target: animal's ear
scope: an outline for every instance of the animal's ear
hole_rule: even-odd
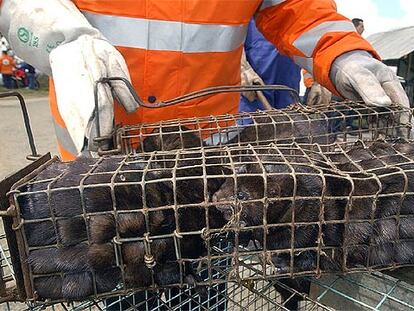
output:
[[[153,180],[171,178],[171,174],[169,171],[162,169],[154,169],[154,170],[147,172],[145,178],[146,176],[145,180]]]
[[[354,143],[354,148],[365,148],[365,145],[363,141],[359,140]]]

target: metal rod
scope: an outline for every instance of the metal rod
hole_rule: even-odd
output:
[[[262,104],[265,110],[270,110],[274,109],[269,102],[262,91],[257,91],[257,96],[259,100]]]
[[[0,98],[13,97],[17,97],[19,101],[21,108],[27,135],[28,137],[29,144],[32,154],[28,156],[27,157],[28,160],[35,160],[39,158],[40,156],[37,152],[37,151],[32,131],[31,127],[30,120],[27,109],[26,104],[23,97],[20,93],[16,92],[12,91],[14,92],[10,92],[2,93],[0,94]]]
[[[300,98],[298,93],[295,89],[282,85],[263,85],[241,86],[240,85],[234,86],[219,86],[207,88],[180,96],[173,99],[167,100],[152,104],[146,104],[139,96],[129,80],[122,77],[109,77],[105,78],[102,78],[95,83],[94,92],[97,137],[101,137],[100,123],[98,89],[100,84],[107,84],[111,86],[111,82],[116,81],[120,81],[125,84],[138,106],[152,109],[166,107],[178,104],[184,102],[211,95],[222,93],[232,93],[250,91],[262,91],[267,90],[282,91],[286,91],[290,93],[292,97],[296,102],[300,102]]]
[[[272,110],[273,108],[269,101],[268,101],[266,97],[262,91],[256,91],[256,94],[258,99],[262,104],[264,108],[264,110]],[[254,85],[265,85],[261,82],[257,83],[252,84]]]

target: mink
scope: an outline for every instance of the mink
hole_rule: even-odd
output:
[[[220,187],[224,180],[219,178],[208,178],[206,186],[200,160],[189,157],[180,159],[176,172],[177,181],[175,185],[161,178],[172,176],[170,171],[148,171],[144,174],[145,167],[145,158],[138,156],[126,163],[122,162],[123,157],[104,158],[99,160],[80,158],[64,166],[64,170],[56,169],[59,178],[52,182],[34,184],[41,190],[51,190],[49,199],[45,193],[34,198],[36,204],[25,204],[22,196],[22,214],[37,223],[24,223],[25,234],[30,247],[50,245],[49,251],[29,253],[29,264],[36,273],[60,273],[64,277],[47,279],[39,285],[43,292],[41,297],[48,298],[46,286],[50,286],[49,293],[66,299],[82,299],[96,292],[98,279],[106,286],[101,286],[109,291],[115,288],[123,279],[125,288],[149,286],[155,283],[161,286],[169,283],[197,282],[198,278],[187,262],[181,270],[177,256],[177,248],[180,257],[184,259],[198,259],[207,253],[206,244],[198,232],[207,227],[214,229],[222,227],[226,222],[220,211],[213,206],[200,207]],[[142,238],[145,232],[152,236],[173,234],[175,230],[179,233],[189,233],[180,238],[177,245],[172,237],[163,239],[151,238],[149,242],[150,253],[154,258],[154,266],[152,270],[145,265],[144,255],[148,254],[143,241],[129,242],[119,242],[114,240]],[[225,176],[228,172],[217,162],[205,169],[207,175]],[[124,272],[123,277],[107,275],[103,272],[117,266]],[[175,209],[171,208],[158,209],[176,204],[193,204],[194,206]],[[60,294],[54,294],[53,281],[59,282]],[[83,284],[77,289],[72,285],[81,280]],[[201,178],[186,180],[179,179],[194,176]],[[44,224],[44,229],[39,231],[39,224]],[[109,186],[109,181],[114,181],[113,186]],[[150,169],[158,168],[156,164]],[[44,258],[49,257],[48,263]]]
[[[267,173],[287,173],[279,175],[267,176],[267,193],[265,193],[264,180],[260,173],[261,168],[255,164],[249,164],[239,167],[236,190],[233,179],[228,179],[212,197],[212,201],[217,203],[216,207],[223,212],[226,219],[230,221],[235,206],[221,205],[219,201],[226,201],[236,199],[241,202],[240,220],[244,225],[242,232],[250,231],[253,239],[257,241],[268,250],[289,249],[291,237],[290,221],[291,209],[291,200],[288,198],[293,196],[293,179],[288,173],[288,167],[282,164],[274,165],[264,165]],[[317,238],[317,226],[295,227],[295,248],[315,246]],[[295,207],[296,221],[314,221],[318,219],[319,211],[316,205],[310,206],[302,202]],[[297,181],[301,196],[318,195],[312,192],[312,183],[320,187],[320,182],[316,178],[304,176]],[[281,273],[288,272],[290,257],[283,254],[274,254],[271,260]],[[281,282],[298,290],[309,288],[309,281],[300,278],[296,280],[282,279]],[[313,265],[314,257],[304,252],[296,266],[308,268]],[[265,220],[267,224],[286,223],[286,226],[269,228],[265,238],[265,232],[261,229],[247,229],[250,227],[263,225]],[[296,309],[301,297],[295,296],[289,300],[289,308]],[[276,285],[285,302],[292,294]],[[260,200],[267,196],[269,203],[266,209],[263,203],[259,201],[247,201],[251,200]],[[252,174],[257,173],[256,177],[242,174]],[[284,198],[287,200],[274,200],[277,198]]]

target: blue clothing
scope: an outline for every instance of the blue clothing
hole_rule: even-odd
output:
[[[15,88],[14,85],[12,75],[8,74],[2,74],[3,83],[4,87],[8,89],[12,89]]]
[[[36,83],[36,71],[34,67],[29,64],[25,62],[23,62],[18,65],[18,68],[20,68],[24,70],[26,75],[25,83],[28,88],[33,90],[39,87],[38,86]]]
[[[25,70],[25,72],[26,72],[30,73],[35,74],[35,72],[36,72],[34,67],[29,64],[25,62],[23,62],[18,66],[21,68]]]
[[[301,78],[300,67],[295,64],[291,59],[286,56],[280,54],[273,44],[266,40],[256,27],[254,20],[250,20],[247,36],[245,43],[245,49],[246,57],[251,66],[266,84],[280,84],[288,86],[299,91],[299,86]],[[292,99],[288,92],[284,91],[264,91],[265,95],[273,107],[278,108],[284,108],[292,103]],[[258,99],[251,103],[242,95],[239,110],[240,112],[252,112],[263,108]]]
[[[36,78],[35,73],[28,72],[26,73],[28,88],[33,90],[37,88],[36,85]]]

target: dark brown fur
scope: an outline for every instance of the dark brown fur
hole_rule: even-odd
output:
[[[88,250],[87,256],[89,265],[96,270],[104,270],[109,267],[116,265],[115,253],[115,249],[113,243],[104,243],[102,244],[91,244]]]
[[[89,229],[90,239],[91,243],[103,243],[110,242],[116,235],[114,215],[110,214],[106,214],[104,215],[98,215],[90,216],[89,221]]]
[[[190,129],[184,126],[168,126],[163,128],[160,130],[155,130],[144,139],[138,150],[140,152],[165,151],[185,149],[199,147],[203,147],[203,142],[198,135],[198,132]]]
[[[234,138],[229,141],[228,144],[241,143],[254,143],[258,142],[262,143],[289,143],[293,142],[304,143],[314,143],[327,144],[332,143],[335,139],[335,135],[331,130],[329,121],[317,118],[313,119],[312,116],[292,111],[288,111],[286,115],[278,113],[272,115],[256,116],[253,117],[253,124],[247,124],[243,130]]]
[[[338,248],[334,257],[321,255],[320,268],[326,271],[338,271],[344,266],[351,268],[362,266],[372,267],[413,262],[414,252],[409,251],[411,244],[406,241],[398,241],[398,222],[395,217],[402,212],[412,216],[412,208],[408,212],[408,206],[413,204],[411,196],[402,197],[403,188],[407,187],[408,191],[414,191],[414,175],[402,172],[397,166],[408,169],[414,169],[414,165],[396,154],[395,150],[390,144],[380,142],[372,144],[368,149],[359,143],[347,152],[348,157],[335,157],[335,164],[338,169],[349,173],[349,177],[329,171],[330,176],[325,176],[325,197],[353,197],[352,202],[345,199],[332,199],[325,201],[323,216],[321,212],[321,205],[318,199],[322,197],[323,180],[312,172],[312,168],[293,164],[290,166],[295,169],[297,190],[295,208],[295,222],[302,223],[317,221],[322,217],[326,220],[343,220],[347,212],[350,222],[346,224],[326,224],[322,227],[324,247],[332,246]],[[289,170],[282,165],[263,165],[267,173],[280,173],[274,176],[267,175],[267,194],[264,190],[263,172],[259,165],[247,164],[239,168],[236,190],[233,179],[229,178],[212,197],[228,221],[236,207],[222,202],[236,198],[240,201],[241,213],[241,220],[247,227],[260,225],[276,223],[287,225],[269,229],[266,241],[266,249],[286,250],[286,253],[272,256],[273,264],[279,268],[279,273],[288,273],[294,271],[311,271],[316,269],[316,253],[312,251],[298,251],[294,258],[294,266],[290,267],[291,228],[292,212],[291,201],[281,199],[293,196],[293,178],[288,174]],[[292,244],[296,248],[317,246],[319,226],[315,225],[297,225],[295,229],[295,239]],[[414,222],[409,218],[400,223],[404,236],[411,235],[414,230]],[[253,229],[253,238],[264,244],[263,230]],[[267,197],[269,201],[266,216],[264,206],[260,201],[250,202],[248,201]],[[342,249],[346,252],[346,262],[342,262]],[[300,162],[300,159],[290,158],[291,162]],[[409,184],[405,184],[405,176],[408,176]],[[302,196],[308,198],[304,200],[298,199]],[[412,148],[400,147],[407,151]],[[362,170],[370,170],[368,175]],[[242,176],[248,172],[251,176]],[[273,202],[272,197],[279,199]],[[328,249],[325,254],[331,254]],[[263,156],[262,161],[268,160]],[[309,199],[314,196],[316,200]]]

